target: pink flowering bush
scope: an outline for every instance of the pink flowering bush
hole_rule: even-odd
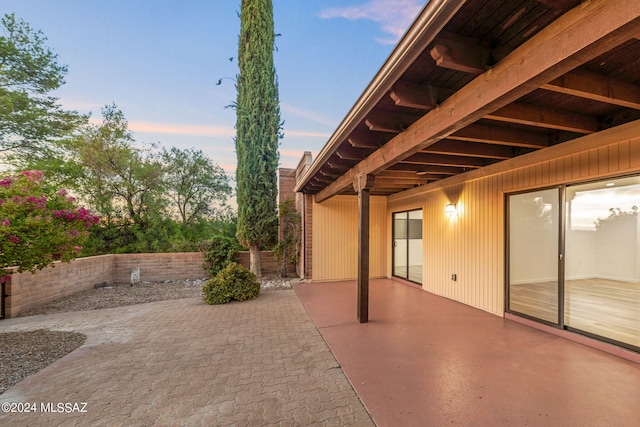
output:
[[[12,274],[8,267],[16,267],[18,272],[27,271],[33,272],[51,265],[55,261],[70,261],[75,258],[88,234],[88,229],[99,222],[99,218],[82,207],[77,207],[76,201],[62,189],[53,195],[48,195],[43,182],[43,174],[39,171],[25,171],[18,174],[0,178],[0,275]]]

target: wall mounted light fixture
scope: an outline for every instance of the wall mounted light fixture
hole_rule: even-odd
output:
[[[453,204],[450,203],[445,206],[445,212],[448,217],[451,217],[455,216],[456,212],[456,206]]]

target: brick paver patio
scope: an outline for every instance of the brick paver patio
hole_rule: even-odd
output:
[[[174,300],[112,309],[3,320],[0,324],[0,332],[46,328],[82,332],[88,337],[84,345],[43,370],[19,383],[0,396],[0,402],[28,402],[37,404],[37,413],[0,413],[0,424],[16,426],[95,425],[119,426],[123,425],[256,426],[274,425],[289,426],[323,425],[332,426],[371,426],[372,422],[341,369],[293,291],[264,292],[254,301],[210,307],[198,299]],[[41,403],[85,403],[85,413],[46,413],[41,411]]]

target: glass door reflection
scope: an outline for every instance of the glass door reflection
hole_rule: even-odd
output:
[[[559,303],[559,284],[558,280],[559,244],[559,188],[509,196],[509,262],[508,291],[509,295],[508,310],[559,325],[558,307]]]

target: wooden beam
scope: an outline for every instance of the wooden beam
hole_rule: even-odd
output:
[[[620,106],[635,109],[640,109],[640,85],[617,79],[612,78],[583,70],[575,70],[540,86],[542,89]]]
[[[370,242],[369,236],[370,230],[370,190],[373,186],[376,178],[372,175],[358,175],[353,183],[353,188],[358,194],[358,278],[357,307],[357,318],[359,323],[368,323],[369,295],[369,264]]]
[[[413,171],[407,171],[405,176],[391,177],[393,176],[386,176],[376,175],[376,186],[380,184],[387,183],[420,183],[425,181],[425,179],[417,174]]]
[[[364,121],[369,130],[373,131],[398,134],[404,130],[417,119],[417,117],[405,115],[389,113],[381,113],[371,112]]]
[[[513,123],[539,127],[543,128],[570,131],[585,134],[590,134],[599,130],[598,120],[592,117],[580,114],[570,112],[566,112],[551,108],[544,108],[522,103],[513,103],[497,110],[485,116],[486,119],[509,123]]]
[[[334,181],[335,179],[330,178],[320,174],[318,174],[311,178],[310,182],[314,185],[325,185],[330,183]]]
[[[337,156],[342,160],[351,160],[360,161],[367,156],[361,150],[357,149],[344,147],[340,147],[336,152]]]
[[[407,163],[399,162],[394,165],[389,167],[390,170],[408,172],[412,172],[421,177],[432,178],[429,175],[439,178],[445,178],[449,176],[457,175],[467,171],[464,167],[443,166],[429,165],[422,165],[418,163]]]
[[[414,162],[403,161],[396,164],[400,167],[410,164],[415,164],[421,166],[415,170],[423,175],[427,174],[436,175],[454,175],[465,172],[467,168],[466,166],[437,165],[429,164],[425,164]],[[472,168],[476,167],[469,167]]]
[[[402,160],[403,163],[410,163],[424,165],[430,165],[472,168],[476,168],[485,166],[491,162],[486,159],[476,158],[472,157],[448,155],[423,153],[424,152],[419,152]]]
[[[501,145],[531,148],[543,148],[549,146],[549,139],[547,135],[533,133],[517,130],[476,124],[472,124],[448,136],[448,138],[454,140],[475,142]]]
[[[333,159],[326,162],[326,165],[332,169],[336,169],[335,170],[340,172],[341,173],[349,169],[349,165],[346,161],[339,159]]]
[[[597,57],[628,40],[637,30],[640,20],[640,3],[623,0],[593,0],[564,14],[523,44],[511,54],[495,65],[490,71],[475,79],[442,103],[438,109],[434,109],[415,122],[407,131],[400,134],[318,193],[315,200],[320,202],[337,194],[352,183],[356,175],[364,173],[375,174],[459,130],[492,112],[513,102],[544,84]]]
[[[369,129],[369,130],[373,131],[398,134],[404,130],[397,122],[393,122],[389,120],[383,120],[367,118],[365,119],[365,123]]]
[[[381,179],[410,179],[416,177],[415,171],[407,171],[387,169],[376,176],[376,180]]]
[[[513,148],[506,146],[493,145],[487,144],[463,141],[457,141],[445,139],[433,144],[420,152],[436,154],[444,154],[502,160],[514,157],[516,153]]]
[[[395,105],[399,106],[426,110],[430,110],[434,108],[438,105],[438,88],[428,85],[424,85],[406,82],[400,82],[395,84],[390,93],[390,97],[394,100]]]
[[[367,190],[372,188],[375,182],[375,176],[371,175],[360,175],[353,181],[353,186],[354,190],[358,193],[363,190]]]
[[[396,182],[386,181],[381,182],[376,179],[376,184],[372,189],[378,190],[383,189],[390,190],[405,189],[415,187],[416,185],[420,185],[426,183],[427,179],[424,179],[420,181],[417,180],[412,182],[406,181],[400,181]],[[416,176],[419,178],[421,176]]]
[[[430,183],[427,191],[432,191],[457,185],[463,185],[471,180],[481,179],[517,169],[524,168],[550,160],[560,159],[580,153],[585,153],[591,150],[598,150],[621,141],[634,140],[640,135],[640,119],[593,134],[587,135],[574,139],[563,144],[555,145],[544,150],[537,150],[503,162],[498,162],[489,166],[471,171],[464,175],[453,176],[440,183]],[[411,198],[423,193],[421,189],[416,188],[403,193],[389,197],[388,202],[395,202],[399,200]],[[570,182],[581,182],[579,177],[573,177]],[[614,177],[616,172],[610,172]]]
[[[339,177],[340,175],[340,174],[334,171],[329,171],[322,169],[317,172],[320,174],[320,175],[334,179]]]
[[[352,147],[356,148],[371,149],[376,149],[383,145],[374,140],[370,139],[353,137],[349,137],[348,142]]]
[[[474,74],[480,74],[488,69],[490,65],[491,51],[487,48],[481,45],[477,40],[446,32],[442,32],[435,40],[435,43],[430,52],[431,57],[435,60],[437,66]]]

